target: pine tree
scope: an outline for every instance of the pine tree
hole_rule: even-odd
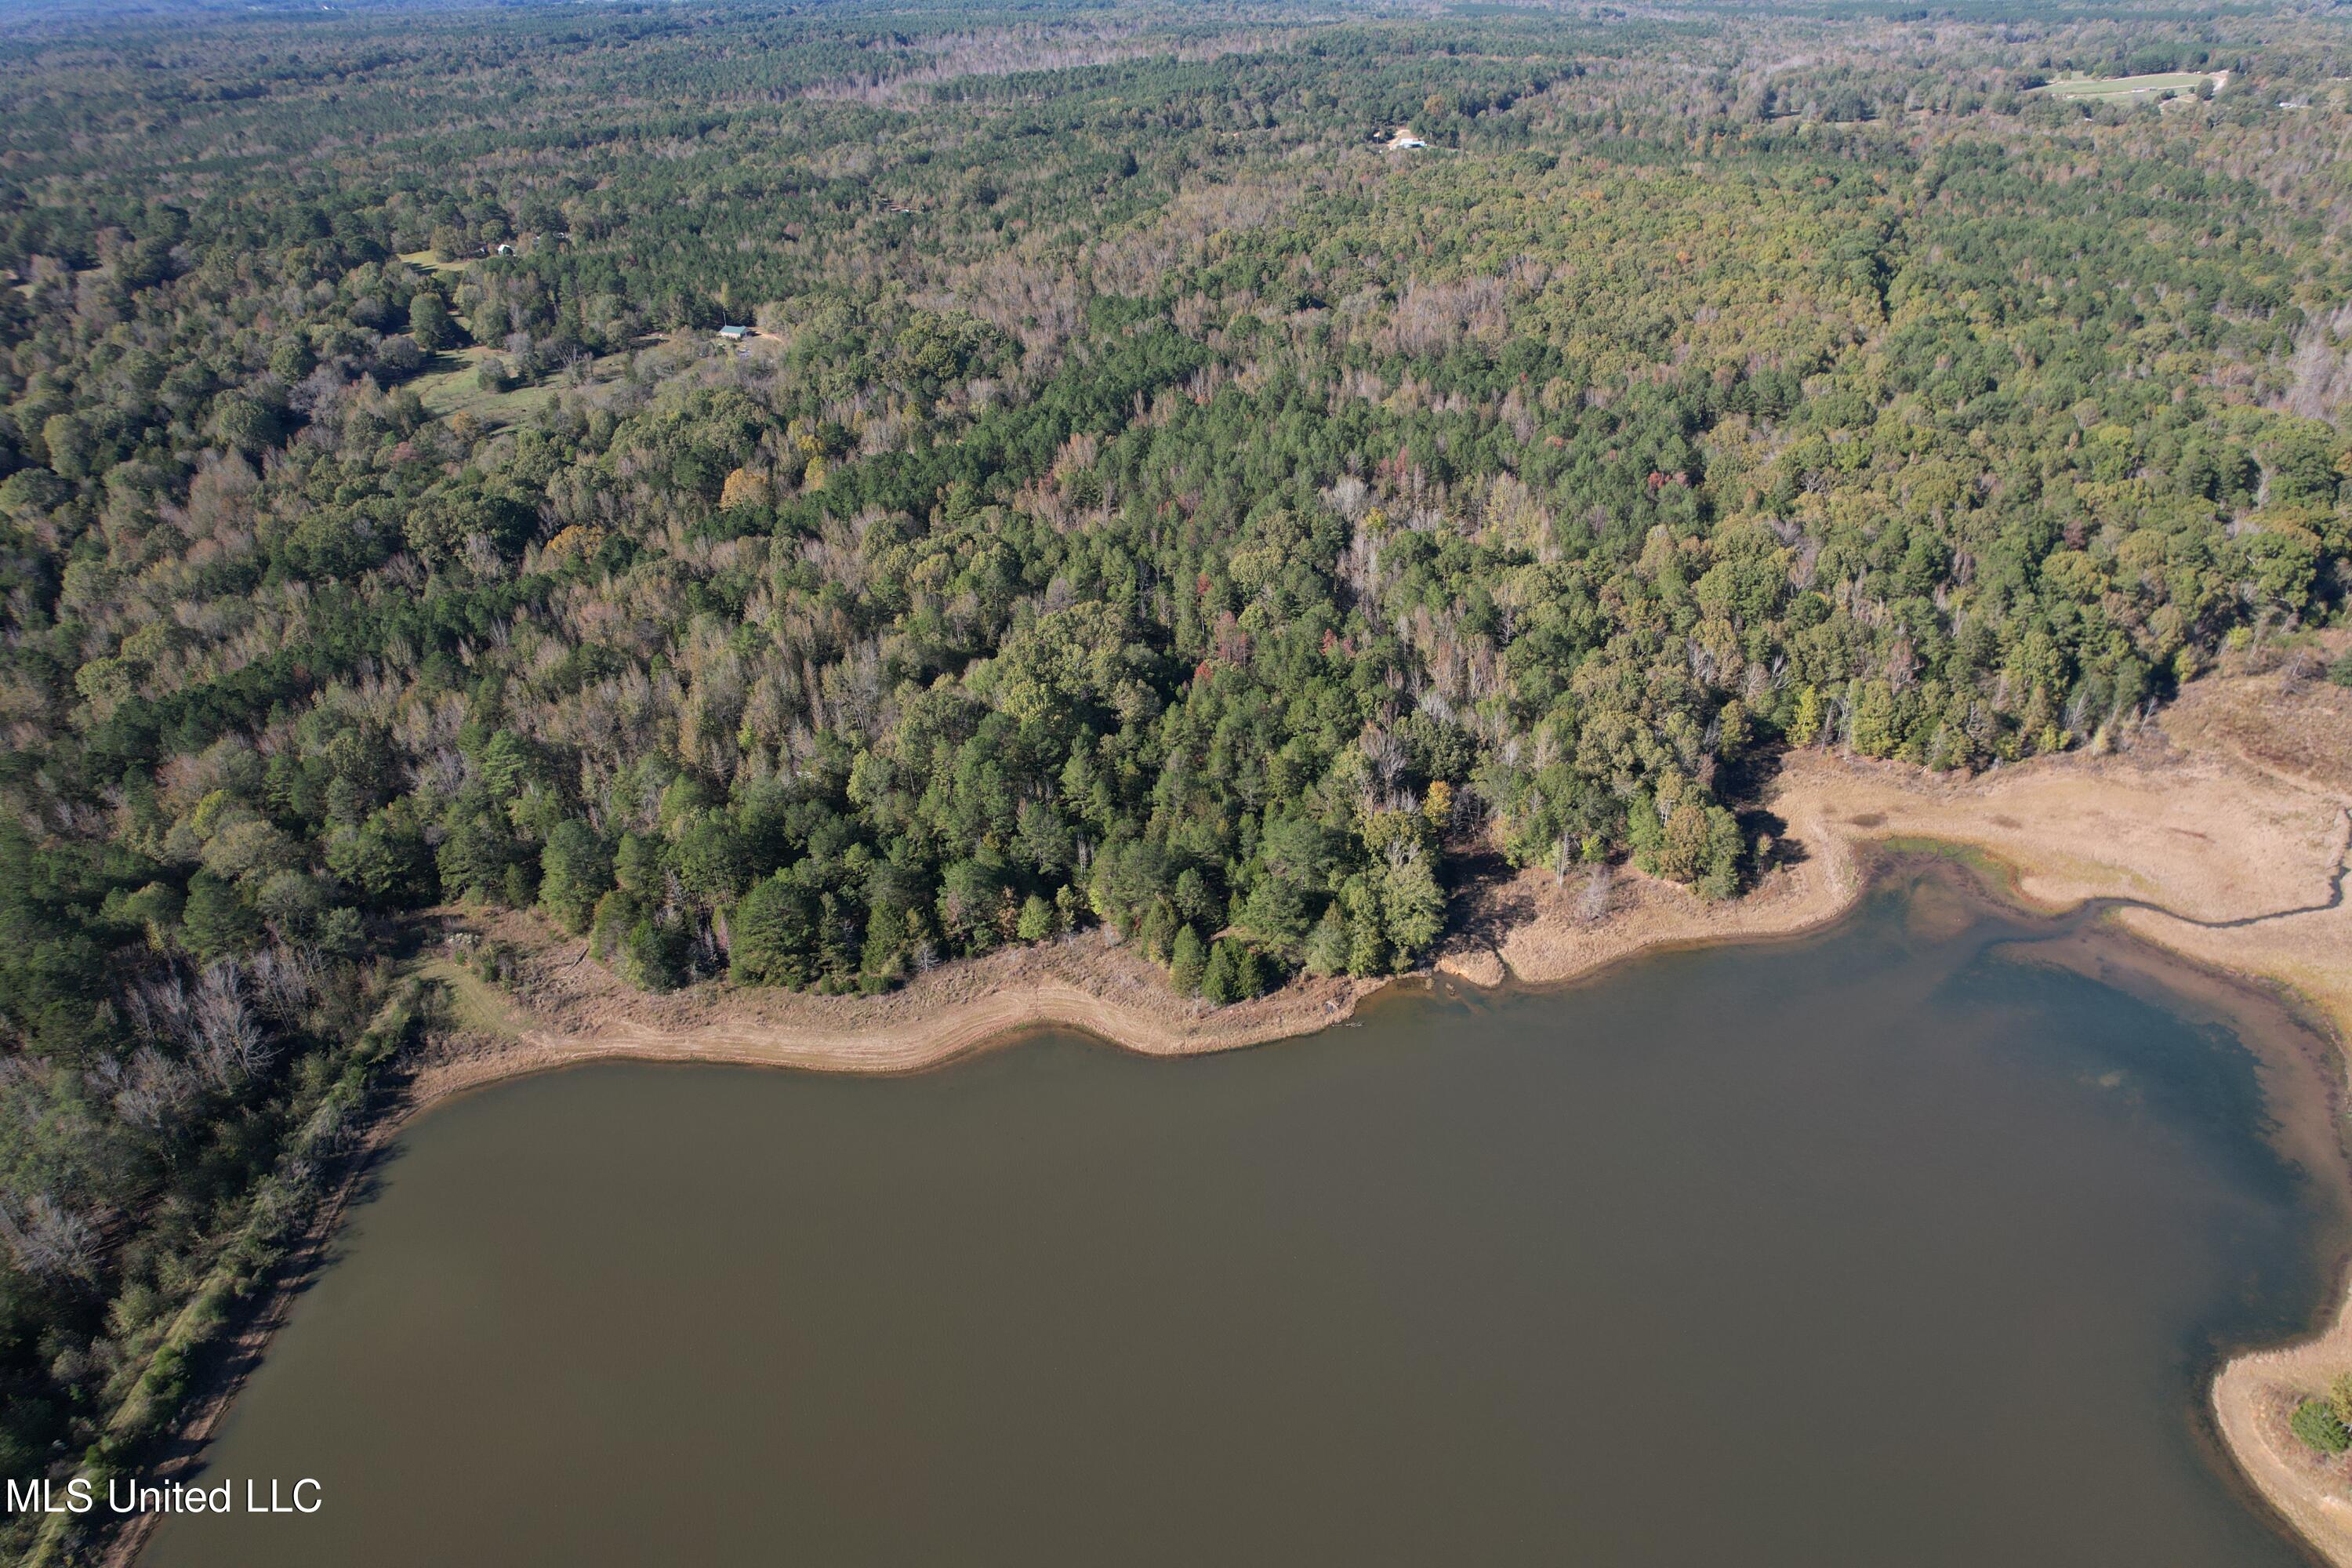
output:
[[[1031,894],[1023,905],[1017,926],[1017,935],[1022,942],[1031,942],[1041,941],[1053,934],[1056,924],[1054,906],[1036,894]]]
[[[1234,987],[1236,1000],[1247,1000],[1262,994],[1268,987],[1265,965],[1256,951],[1248,944],[1237,942],[1233,944],[1234,953]]]
[[[1180,929],[1171,945],[1169,969],[1171,984],[1181,994],[1195,994],[1201,990],[1206,962],[1203,944],[1193,927],[1188,924]]]
[[[907,946],[907,921],[904,913],[893,907],[886,905],[875,908],[868,918],[860,963],[861,972],[866,978],[885,984],[899,979],[904,974]]]
[[[182,919],[184,941],[197,961],[206,963],[247,952],[259,942],[261,929],[257,917],[244,902],[234,885],[208,871],[199,870],[192,877]]]
[[[1433,945],[1444,927],[1445,898],[1424,855],[1415,854],[1388,868],[1381,895],[1382,910],[1387,934],[1394,948],[1398,967],[1408,967]]]
[[[818,907],[809,891],[781,872],[759,883],[737,903],[730,921],[730,976],[739,984],[781,985],[798,989],[814,979],[814,951],[818,944]]]
[[[1818,687],[1808,683],[1800,690],[1795,712],[1787,727],[1786,733],[1790,744],[1801,747],[1811,745],[1821,736],[1824,721],[1824,707]]]
[[[612,859],[585,820],[566,819],[551,830],[541,856],[541,879],[539,892],[541,905],[562,929],[575,935],[585,930],[598,899],[612,886]]]
[[[1212,946],[1200,981],[1200,994],[1213,1005],[1222,1006],[1235,999],[1235,979],[1232,943],[1228,941],[1220,941]]]
[[[1347,970],[1349,949],[1348,926],[1335,900],[1308,934],[1303,952],[1303,964],[1308,973],[1327,978]]]

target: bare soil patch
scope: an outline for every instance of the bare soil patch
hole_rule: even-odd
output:
[[[584,941],[563,937],[534,916],[508,913],[482,916],[452,910],[436,917],[451,930],[472,930],[505,944],[518,954],[504,1026],[466,1029],[421,1066],[414,1090],[420,1101],[520,1072],[593,1059],[704,1060],[840,1071],[903,1072],[925,1069],[1031,1028],[1076,1028],[1148,1055],[1198,1054],[1315,1032],[1347,1018],[1373,983],[1344,979],[1302,981],[1265,997],[1219,1009],[1173,994],[1157,967],[1098,930],[936,968],[883,996],[824,996],[713,983],[661,996],[635,992],[587,953]]]

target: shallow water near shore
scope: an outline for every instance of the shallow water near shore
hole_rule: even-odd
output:
[[[319,1479],[317,1515],[169,1519],[141,1558],[148,1566],[788,1561],[839,1564],[1537,1563],[2294,1564],[2305,1559],[2243,1500],[2204,1434],[2203,1385],[2222,1348],[2296,1333],[2327,1303],[2345,1225],[2323,1058],[2254,1006],[2221,1011],[2210,984],[2156,990],[2120,943],[1991,910],[1946,870],[1911,869],[1830,933],[1791,943],[1662,954],[1564,992],[1382,995],[1351,1026],[1258,1050],[1168,1062],[1045,1035],[909,1079],[829,1078],[737,1068],[601,1065],[504,1084],[441,1106],[412,1124],[225,1423],[199,1480]]]

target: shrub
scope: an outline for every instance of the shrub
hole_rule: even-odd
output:
[[[2309,1398],[2297,1406],[2291,1418],[2290,1425],[2296,1436],[2315,1452],[2329,1455],[2340,1454],[2352,1447],[2352,1433],[2327,1403]]]

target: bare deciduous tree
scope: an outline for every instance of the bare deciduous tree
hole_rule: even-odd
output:
[[[1584,923],[1592,923],[1602,918],[1608,911],[1612,901],[1614,876],[1612,868],[1605,864],[1594,868],[1588,877],[1579,900],[1578,919]]]

